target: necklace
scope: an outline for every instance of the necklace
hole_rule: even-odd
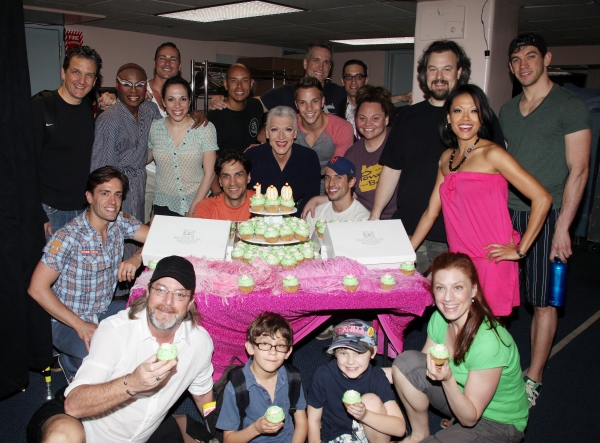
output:
[[[465,161],[469,153],[473,150],[475,146],[480,140],[478,137],[477,139],[473,145],[467,150],[464,156],[458,165],[454,168],[452,166],[455,154],[458,148],[455,148],[452,153],[450,158],[449,165],[449,169],[452,173],[453,172],[457,171],[462,165]]]

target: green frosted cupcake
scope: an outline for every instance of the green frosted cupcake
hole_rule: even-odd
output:
[[[394,276],[388,273],[385,274],[380,277],[380,287],[385,290],[389,290],[393,288],[396,283],[396,280]]]
[[[298,291],[299,287],[299,281],[297,277],[292,275],[287,275],[283,280],[283,285],[285,292],[290,293],[295,293]]]
[[[238,232],[241,239],[245,240],[249,240],[253,238],[255,233],[254,227],[253,227],[251,223],[245,222],[243,222],[238,225]]]
[[[243,255],[243,261],[246,263],[250,264],[255,255],[255,252],[251,250],[246,250]]]
[[[266,199],[265,206],[266,211],[270,213],[278,213],[279,211],[280,203],[280,199],[278,198],[276,199]]]
[[[150,270],[154,270],[155,269],[157,265],[159,260],[155,259],[153,259],[148,262],[148,267]]]
[[[414,262],[410,261],[405,261],[401,263],[400,270],[402,273],[408,276],[412,276],[413,275],[415,270],[415,266]]]
[[[342,400],[346,408],[351,405],[362,402],[362,398],[359,392],[353,390],[349,390],[344,393]]]
[[[345,275],[343,279],[343,284],[346,290],[349,291],[356,291],[358,287],[359,283],[358,279],[356,276],[352,275]]]
[[[292,199],[288,200],[284,200],[282,199],[280,204],[280,208],[281,212],[292,212],[294,208],[295,204],[294,200]]]
[[[271,423],[276,424],[281,422],[284,420],[285,416],[283,409],[278,406],[272,406],[267,409],[267,410],[264,415],[267,421]]]
[[[436,344],[428,348],[428,352],[431,356],[437,366],[442,366],[446,360],[448,360],[450,354],[448,348],[443,344]]]
[[[289,270],[295,268],[297,265],[297,261],[294,257],[290,255],[285,255],[282,259],[280,263],[283,268]]]
[[[294,234],[294,230],[291,226],[287,225],[282,225],[280,228],[280,239],[283,241],[291,241],[293,238]]]
[[[245,293],[249,293],[253,291],[255,286],[255,283],[252,277],[248,275],[241,275],[238,279],[238,287],[241,292]]]
[[[309,236],[309,231],[308,227],[300,224],[297,224],[299,225],[295,228],[294,235],[295,238],[300,241],[307,241]]]
[[[244,256],[245,250],[241,248],[234,248],[231,253],[231,257],[233,261],[234,260],[242,261]]]
[[[156,356],[158,360],[165,361],[170,361],[176,359],[178,354],[178,350],[176,345],[168,343],[164,343],[159,346]]]
[[[280,264],[280,260],[278,256],[270,253],[266,256],[265,261],[270,265],[278,265]]]
[[[260,195],[254,194],[250,199],[251,210],[258,212],[262,212],[265,210],[265,206],[266,198],[262,195],[258,196]]]
[[[264,237],[266,242],[271,243],[277,243],[279,239],[279,229],[270,226],[265,230]]]
[[[264,240],[264,233],[268,226],[266,223],[262,222],[257,222],[254,228],[256,237],[258,239]]]

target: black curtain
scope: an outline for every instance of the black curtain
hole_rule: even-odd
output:
[[[0,113],[0,305],[2,314],[0,320],[0,340],[2,344],[3,354],[0,370],[0,398],[18,391],[27,386],[29,379],[28,368],[42,369],[51,363],[51,332],[49,315],[28,295],[27,290],[32,272],[40,258],[44,244],[43,223],[41,216],[32,128],[29,75],[26,48],[22,0],[2,0],[3,5],[0,17],[0,84],[2,88]]]

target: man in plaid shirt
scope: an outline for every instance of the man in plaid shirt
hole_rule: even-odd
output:
[[[68,381],[74,376],[82,361],[89,351],[89,344],[99,322],[125,308],[125,301],[112,301],[117,281],[133,281],[136,271],[142,263],[141,250],[128,260],[122,261],[125,239],[131,239],[144,244],[149,228],[131,216],[120,212],[121,204],[126,196],[129,184],[127,176],[111,165],[94,170],[89,176],[85,194],[89,206],[87,210],[55,233],[44,249],[44,253],[33,274],[28,293],[52,316],[53,346],[61,352],[59,360]]]

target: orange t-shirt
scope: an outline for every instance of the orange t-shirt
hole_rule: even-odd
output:
[[[233,208],[227,205],[224,199],[224,193],[215,198],[206,198],[196,205],[193,214],[193,218],[198,218],[235,221],[247,221],[250,217],[250,199],[255,193],[255,191],[251,191],[247,191],[246,200],[238,208]]]

